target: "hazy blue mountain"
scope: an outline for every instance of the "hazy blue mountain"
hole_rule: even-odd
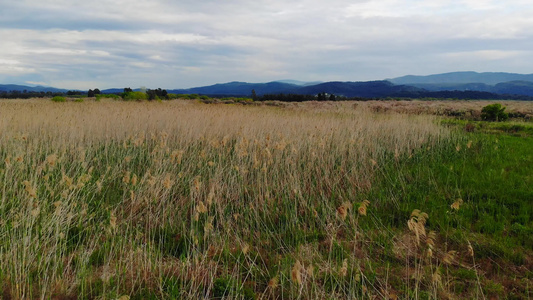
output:
[[[455,72],[422,76],[409,75],[391,79],[388,80],[395,84],[404,84],[408,85],[417,84],[447,84],[451,83],[455,84],[476,83],[481,83],[489,85],[493,85],[504,82],[515,81],[529,81],[533,82],[533,74],[522,74],[498,72],[491,72],[479,73],[469,71],[471,72]]]
[[[299,88],[300,86],[293,84],[277,82],[261,83],[231,82],[229,83],[217,84],[209,86],[191,88],[187,89],[169,90],[168,93],[185,94],[192,94],[215,95],[222,96],[226,95],[231,96],[250,96],[253,90],[255,90],[256,94],[260,95],[272,93],[281,93]]]
[[[54,88],[52,87],[34,86],[17,85],[11,84],[0,84],[0,91],[7,91],[5,92],[14,91],[21,91],[21,92],[25,90],[29,92],[43,92],[64,93],[68,91],[69,90]]]
[[[533,82],[527,81],[512,81],[508,82],[504,82],[493,85],[490,85],[482,83],[476,83],[454,84],[450,83],[438,84],[419,83],[409,84],[412,86],[423,89],[429,91],[476,91],[494,93],[499,94],[516,95],[520,95],[533,96]]]
[[[278,82],[258,83],[233,82],[203,87],[177,90],[170,90],[171,93],[185,94],[189,94],[193,93],[197,94],[223,96],[225,95],[238,96],[250,96],[253,88],[257,95],[285,93],[317,95],[319,93],[324,93],[347,96],[348,97],[385,97],[392,93],[404,91],[417,91],[422,89],[414,87],[399,85],[395,85],[387,81],[372,81],[368,82],[327,82],[313,85],[303,86],[287,83]]]
[[[522,95],[533,96],[533,82],[527,81],[512,81],[510,82],[505,82],[497,84],[492,88],[492,92],[500,94],[511,94]]]
[[[533,97],[533,74],[495,73],[455,72],[425,76],[414,76],[410,75],[388,80],[361,82],[308,82],[293,80],[283,80],[265,83],[232,82],[185,89],[167,89],[168,93],[185,94],[197,94],[218,97],[230,96],[249,97],[254,89],[258,96],[264,95],[289,94],[315,95],[322,93],[334,94],[338,96],[374,98],[397,97],[433,97],[438,98],[483,99],[512,98],[517,99]],[[66,93],[68,90],[49,87],[17,85],[0,85],[0,92],[16,91]],[[123,88],[103,89],[101,93],[123,93]]]
[[[315,85],[323,83],[322,81],[317,81],[309,82],[294,80],[287,79],[283,80],[278,80],[274,82],[286,83],[301,86],[308,86]]]
[[[445,90],[452,91],[479,91],[492,92],[493,86],[482,83],[440,83],[442,84],[434,83],[411,83],[410,86],[412,86],[430,91],[447,91]]]
[[[101,90],[102,95],[103,94],[116,94],[123,93],[124,89],[125,88],[109,88],[111,89],[107,89]]]
[[[386,97],[392,94],[404,91],[417,91],[422,89],[414,87],[402,85],[395,85],[388,81],[369,81],[367,82],[328,82],[300,88],[294,91],[296,94],[316,94],[324,92],[330,94],[340,95],[348,97]]]

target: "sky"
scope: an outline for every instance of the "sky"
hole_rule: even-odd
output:
[[[186,88],[233,81],[264,82],[287,79],[306,81],[357,81],[378,80],[406,75],[423,75],[459,71],[533,73],[533,2],[529,0],[349,0],[296,0],[292,1],[270,0],[181,0],[0,0],[0,84],[42,85],[70,89],[141,87],[156,88]]]

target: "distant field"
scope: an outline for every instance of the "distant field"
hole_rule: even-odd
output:
[[[533,138],[530,132],[533,102],[501,102],[519,119],[520,128],[479,122],[466,132],[465,125],[477,118],[486,102],[402,101],[272,103],[268,105],[204,104],[196,101],[126,102],[106,100],[56,103],[48,100],[0,100],[0,299],[276,299],[403,298],[426,299],[507,297],[517,299],[533,297],[533,177]],[[442,120],[451,115],[465,120]]]

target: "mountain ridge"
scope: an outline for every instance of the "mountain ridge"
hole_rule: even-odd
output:
[[[489,72],[479,73],[471,71],[466,72],[453,72],[423,76],[409,75],[386,80],[364,81],[346,81],[308,82],[288,79],[261,83],[251,83],[239,81],[235,81],[185,89],[167,89],[168,93],[183,94],[197,94],[218,97],[250,97],[253,89],[257,96],[281,94],[292,94],[315,95],[321,93],[334,94],[338,96],[369,98],[404,97],[435,97],[439,98],[448,97],[464,99],[471,97],[478,100],[485,96],[494,99],[500,98],[515,99],[522,97],[533,97],[533,74],[523,74],[499,72]],[[61,92],[65,93],[69,90],[50,87],[15,85],[0,85],[0,93],[12,91],[45,92]],[[121,93],[123,88],[103,89],[101,93]]]
[[[533,74],[524,74],[500,72],[480,72],[482,73],[471,71],[461,71],[457,72],[452,72],[427,75],[408,75],[389,79],[388,80],[395,84],[446,84],[451,83],[455,84],[478,83],[483,83],[489,85],[493,85],[504,82],[517,81],[529,81],[533,82]]]

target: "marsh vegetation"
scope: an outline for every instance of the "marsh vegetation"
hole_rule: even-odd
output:
[[[467,121],[445,121],[422,106],[397,105],[393,102],[313,102],[279,106],[209,105],[194,101],[120,102],[105,99],[80,103],[36,100],[8,100],[0,102],[0,297],[7,299],[189,299],[233,299],[444,298],[532,297],[532,234],[533,138],[528,133],[531,123],[522,121],[525,134],[489,133],[481,122],[471,130],[464,130]],[[531,113],[531,104],[523,104],[524,114]]]

